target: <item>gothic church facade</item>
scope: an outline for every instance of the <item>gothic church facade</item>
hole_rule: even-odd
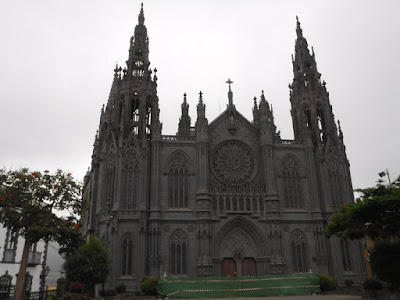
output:
[[[90,203],[90,210],[84,218],[86,234],[99,236],[111,250],[112,268],[107,283],[111,288],[123,283],[130,289],[136,289],[140,280],[144,275],[191,276],[244,276],[314,271],[336,276],[341,284],[346,277],[360,283],[365,272],[362,249],[358,243],[325,237],[324,228],[338,205],[353,201],[352,184],[340,125],[335,122],[325,82],[321,82],[314,55],[310,52],[298,20],[295,53],[292,59],[294,77],[289,89],[294,133],[294,140],[283,140],[277,132],[271,107],[263,94],[258,100],[254,99],[253,120],[249,121],[235,108],[230,82],[227,109],[210,123],[206,116],[206,107],[200,92],[195,123],[192,127],[185,95],[181,107],[182,113],[176,135],[162,136],[156,71],[149,68],[149,44],[142,6],[131,42],[126,68],[116,67],[108,103],[101,112],[99,129],[95,139],[91,167],[85,179],[84,196]]]

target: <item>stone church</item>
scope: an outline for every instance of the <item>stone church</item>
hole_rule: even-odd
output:
[[[345,278],[360,283],[366,272],[362,248],[359,243],[325,237],[324,227],[338,206],[354,199],[348,162],[340,124],[335,122],[328,92],[317,68],[314,53],[309,51],[307,42],[297,19],[295,51],[292,60],[294,77],[289,87],[294,136],[294,140],[282,139],[275,125],[272,108],[262,93],[259,99],[254,99],[253,120],[248,120],[235,108],[230,79],[226,110],[212,121],[207,120],[206,106],[200,91],[194,125],[188,113],[189,106],[185,95],[181,107],[181,115],[176,135],[162,135],[156,71],[149,68],[149,43],[142,6],[134,33],[130,40],[129,57],[124,68],[116,67],[107,105],[102,109],[99,128],[95,138],[91,167],[85,178],[84,197],[90,202],[90,211],[83,217],[85,234],[101,237],[109,248],[112,256],[112,266],[107,285],[112,288],[122,283],[134,290],[144,275],[188,276],[241,276],[304,272],[324,273],[336,276],[342,285]]]

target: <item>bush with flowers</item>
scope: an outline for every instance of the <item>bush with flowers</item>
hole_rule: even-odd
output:
[[[84,291],[84,285],[78,282],[74,282],[76,283],[72,283],[69,287],[69,291],[75,293],[83,293]]]
[[[344,282],[345,285],[348,286],[352,286],[354,283],[355,282],[351,279],[345,279]]]

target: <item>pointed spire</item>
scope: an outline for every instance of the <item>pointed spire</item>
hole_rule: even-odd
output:
[[[187,102],[186,95],[186,93],[184,93],[184,97],[183,102],[181,106],[181,112],[182,110],[181,116],[178,127],[178,135],[190,135],[190,132],[191,120],[189,116],[189,106]]]
[[[143,3],[141,3],[141,8],[140,13],[138,17],[139,25],[144,25],[144,20],[145,20],[144,16]]]
[[[184,96],[184,99],[183,104],[186,105],[187,105],[187,97],[186,99],[187,95],[185,92],[183,96]]]
[[[229,106],[233,106],[233,94],[231,88],[231,84],[234,82],[229,79],[225,82],[228,83],[229,87],[228,95],[229,105]]]
[[[259,101],[265,102],[266,100],[264,93],[264,91],[263,89],[260,97],[261,100]]]
[[[200,90],[199,95],[199,101],[197,105],[197,119],[205,119],[205,104],[203,102],[203,94]]]
[[[254,109],[257,110],[258,108],[257,103],[257,99],[255,96],[253,100],[254,100]]]
[[[296,25],[297,23],[296,29],[297,37],[299,38],[303,37],[302,32],[302,31],[299,20],[298,16],[296,16]]]

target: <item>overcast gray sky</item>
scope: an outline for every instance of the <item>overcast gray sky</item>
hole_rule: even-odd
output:
[[[187,92],[192,121],[195,122],[198,91],[202,90],[209,122],[225,109],[227,102],[227,78],[233,79],[234,103],[239,111],[251,121],[253,98],[264,90],[267,98],[274,108],[275,122],[284,140],[293,138],[288,85],[293,79],[291,55],[294,51],[296,15],[299,16],[304,35],[315,51],[319,71],[326,82],[335,115],[341,122],[355,188],[374,185],[378,177],[377,173],[387,168],[393,180],[400,172],[399,148],[400,76],[399,70],[400,40],[400,1],[342,0],[311,1],[287,0],[209,1],[145,0],[144,8],[150,43],[150,61],[158,70],[158,91],[164,134],[176,134],[183,92]],[[141,1],[133,0],[14,0],[1,0],[0,5],[0,107],[1,117],[0,140],[0,167],[13,168],[27,167],[40,170],[62,168],[81,180],[90,164],[94,136],[98,127],[101,105],[107,101],[111,85],[115,63],[124,64],[128,57],[129,40],[136,24]]]

